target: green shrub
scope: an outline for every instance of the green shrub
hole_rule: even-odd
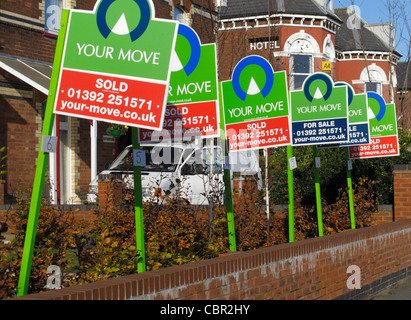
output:
[[[118,276],[136,273],[139,256],[136,246],[135,214],[133,206],[97,208],[93,211],[95,218],[87,222],[75,220],[72,213],[63,212],[50,205],[43,204],[40,211],[38,227],[30,279],[29,293],[46,290],[45,286],[48,278],[47,267],[55,264],[61,268],[63,286],[71,286]],[[216,257],[229,251],[226,211],[224,206],[216,202],[210,222],[209,208],[200,209],[189,206],[180,196],[168,194],[143,205],[146,267],[147,271]],[[271,210],[268,226],[266,212],[260,208],[261,200],[254,183],[244,183],[243,193],[235,197],[234,215],[237,246],[239,252],[288,242],[288,213]],[[0,243],[0,299],[14,296],[16,292],[28,213],[28,203],[18,198],[17,209],[9,212],[6,217],[8,223],[16,227],[16,238],[9,244]],[[325,235],[350,229],[348,203],[345,189],[341,189],[339,199],[334,203],[323,202],[323,218]],[[356,208],[357,228],[372,225],[376,205],[372,195],[373,183],[362,179],[354,191]],[[295,205],[295,241],[318,236],[315,206]],[[133,203],[132,195],[127,191],[127,202]],[[297,204],[304,202],[296,199]]]

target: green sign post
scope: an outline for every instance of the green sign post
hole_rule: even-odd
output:
[[[25,237],[19,278],[17,292],[17,296],[27,295],[34,247],[38,222],[38,218],[41,204],[41,196],[43,191],[45,175],[48,159],[48,153],[41,152],[43,141],[40,141],[37,163],[28,218]],[[52,134],[54,120],[54,116],[52,112],[55,98],[55,94],[58,81],[59,71],[62,55],[68,20],[69,15],[67,10],[62,10],[61,26],[56,46],[56,50],[50,84],[49,88],[49,92],[42,131],[42,136],[48,136]]]
[[[345,143],[319,146],[321,148],[325,148],[344,147],[345,149],[347,181],[349,206],[351,228],[355,230],[355,214],[353,196],[352,180],[351,175],[352,165],[352,161],[349,157],[349,153],[348,146],[356,146],[370,143],[370,132],[368,118],[368,101],[366,93],[360,94],[356,94],[352,86],[344,82],[337,82],[334,86],[343,86],[347,87],[348,100],[349,126],[349,142]]]
[[[345,143],[349,141],[348,107],[347,92],[347,88],[342,86],[335,86],[331,77],[324,73],[314,73],[304,81],[302,89],[290,93],[292,137],[292,145],[313,145],[313,149],[314,157],[317,163],[317,145]],[[322,210],[320,185],[319,178],[319,164],[315,163],[314,168],[316,201],[318,225],[318,232],[319,236],[323,236]]]
[[[229,246],[231,251],[233,252],[237,251],[235,230],[234,216],[234,212],[232,196],[232,189],[230,168],[227,165],[228,154],[229,156],[228,150],[225,130],[225,126],[223,112],[223,107],[221,91],[222,91],[222,86],[220,82],[219,86],[220,94],[219,93],[220,119],[220,135],[221,143],[224,149],[224,154],[225,158],[224,163],[224,176],[225,198],[227,222],[228,226]]]
[[[349,118],[350,131],[349,134],[349,142],[340,145],[345,148],[345,153],[347,169],[346,171],[347,175],[347,180],[348,194],[351,228],[354,229],[356,228],[352,181],[351,173],[352,167],[352,161],[349,157],[349,146],[352,146],[370,143],[370,132],[368,118],[368,103],[367,94],[355,94],[354,89],[349,84],[342,82],[337,82],[335,86],[346,86],[348,90]]]
[[[130,2],[126,0],[98,0],[93,11],[63,10],[57,43],[42,133],[42,137],[51,135],[54,121],[54,113],[70,116],[130,125],[133,129],[133,141],[137,139],[136,126],[155,129],[161,128],[165,110],[170,73],[171,56],[174,49],[178,25],[176,21],[155,19],[154,6],[151,0]],[[20,272],[17,296],[27,295],[39,214],[48,156],[42,149],[43,140],[40,145],[29,214]],[[136,227],[137,248],[139,252],[138,272],[145,271],[144,238],[142,206],[141,177],[139,168],[134,168]],[[134,143],[134,148],[139,148],[138,144]]]
[[[234,69],[232,79],[221,83],[221,106],[222,140],[226,148],[226,157],[231,152],[253,149],[257,149],[289,145],[291,143],[290,138],[287,80],[285,72],[274,72],[269,62],[261,56],[251,55],[240,60]],[[266,222],[269,223],[269,215]],[[230,179],[228,174],[226,180]]]
[[[287,145],[287,163],[288,185],[289,207],[289,213],[288,211],[289,217],[289,242],[294,242],[295,240],[295,235],[294,226],[295,228],[294,219],[294,180],[293,169],[291,165],[291,161],[293,158],[293,148],[290,144],[288,147]]]

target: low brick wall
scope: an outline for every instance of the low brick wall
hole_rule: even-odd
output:
[[[395,210],[394,214],[395,220],[407,219],[411,219],[411,213],[410,209],[411,205],[411,164],[401,164],[394,166],[394,206]]]
[[[374,217],[375,223],[377,225],[381,224],[388,223],[395,221],[394,216],[394,214],[393,205],[380,205],[379,204],[378,209]]]
[[[209,260],[178,266],[57,290],[24,296],[15,299],[58,299],[101,300],[110,299],[121,300],[130,299],[134,300],[145,299],[234,299],[253,299],[257,300],[276,299],[290,300],[297,299],[355,299],[366,298],[384,288],[410,275],[411,257],[411,220],[398,221],[361,229],[351,230],[337,234],[245,252],[239,252]],[[347,285],[353,275],[346,270],[351,266],[355,266],[360,272],[360,289],[349,289]]]

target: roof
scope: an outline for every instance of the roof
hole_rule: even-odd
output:
[[[397,76],[397,88],[398,90],[407,89],[411,89],[411,64],[410,60],[405,62],[398,62],[397,67],[397,72],[396,70]],[[407,81],[406,86],[404,89],[404,84],[405,80]]]
[[[388,52],[390,51],[388,40],[384,41],[382,37],[372,30],[375,25],[370,25],[358,16],[353,16],[348,12],[348,8],[344,8],[340,9],[336,9],[335,12],[343,22],[335,37],[336,49],[343,51],[361,51],[363,50],[367,51]],[[399,53],[394,50],[394,53],[401,57]],[[387,28],[388,24],[381,24]]]
[[[332,18],[338,22],[341,20],[332,11],[318,5],[315,0],[227,0],[227,7],[221,7],[220,11],[221,15],[221,19],[226,19],[248,17],[263,15],[277,13],[299,14],[304,15],[310,15],[327,16]]]
[[[30,60],[8,55],[0,54],[0,67],[27,83],[45,94],[48,94],[48,92],[52,68],[52,65],[50,64],[38,61]]]

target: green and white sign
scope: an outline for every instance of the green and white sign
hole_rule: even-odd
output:
[[[71,10],[64,49],[54,112],[59,114],[123,124],[139,127],[158,129],[162,127],[171,69],[172,53],[174,49],[178,25],[177,21],[156,19],[154,13],[154,6],[150,0],[101,0],[96,3],[93,11]]]
[[[313,145],[335,143],[344,143],[349,141],[348,110],[347,88],[343,86],[335,87],[332,78],[328,75],[324,73],[315,73],[307,78],[304,83],[302,90],[294,91],[290,93],[292,132],[292,145]]]
[[[140,130],[140,141],[179,140],[190,140],[193,136],[211,137],[215,137],[219,135],[219,114],[217,104],[218,99],[217,76],[216,47],[215,43],[209,44],[201,44],[200,39],[194,29],[184,24],[179,24],[176,45],[174,52],[167,103],[167,107],[163,124],[163,129],[158,131],[150,130]]]
[[[348,90],[348,102],[349,106],[348,108],[349,118],[348,116],[349,124],[349,143],[343,143],[339,146],[343,147],[364,144],[368,144],[370,141],[370,133],[368,117],[368,101],[366,93],[359,94],[355,94],[354,88],[348,84],[344,82],[337,82],[334,86],[346,86]]]
[[[392,156],[399,156],[399,147],[396,114],[395,104],[386,104],[383,98],[378,94],[374,92],[367,92],[369,121],[370,129],[370,143],[356,146],[351,146],[349,149],[349,155],[351,159],[370,158]]]
[[[229,151],[237,151],[247,149],[255,149],[286,145],[290,144],[290,140],[288,94],[286,75],[284,71],[278,72],[274,72],[269,62],[265,59],[259,56],[248,56],[240,61],[235,68],[232,76],[232,80],[228,81],[222,82],[222,96],[224,115],[224,120]]]
[[[320,148],[326,148],[345,147],[366,144],[370,143],[370,132],[368,118],[368,101],[366,93],[356,94],[352,86],[347,83],[343,82],[337,82],[334,86],[346,86],[348,90],[348,109],[349,117],[348,115],[349,127],[349,142],[340,144],[326,144],[317,146]]]
[[[168,97],[167,104],[172,105],[197,102],[214,101],[218,100],[217,85],[217,74],[216,47],[215,43],[207,44],[201,44],[200,39],[194,29],[184,24],[180,24],[178,30],[177,40],[174,52]]]

